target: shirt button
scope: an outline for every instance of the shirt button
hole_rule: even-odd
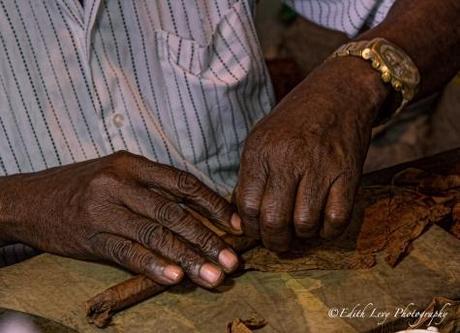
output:
[[[114,115],[113,119],[113,123],[117,128],[121,128],[124,124],[124,116],[122,114],[118,114],[118,113]]]

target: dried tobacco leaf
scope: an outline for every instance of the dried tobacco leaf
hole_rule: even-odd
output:
[[[449,216],[451,209],[442,203],[436,203],[431,197],[410,189],[388,186],[386,195],[365,208],[363,223],[357,241],[357,250],[361,253],[375,253],[384,250],[386,255],[385,259],[391,266],[395,266],[403,254],[407,251],[408,247],[413,240],[420,236],[427,226],[440,221]],[[362,192],[366,193],[366,189]]]
[[[258,329],[263,327],[267,325],[267,321],[259,314],[255,312],[254,312],[250,314],[250,316],[246,319],[242,319],[242,321],[248,328],[253,329]]]
[[[392,185],[403,186],[408,186],[417,187],[423,179],[430,176],[430,173],[427,172],[423,170],[415,168],[407,168],[398,173],[393,176],[391,183]]]
[[[413,186],[419,191],[423,193],[428,193],[445,192],[449,190],[460,188],[460,175],[457,174],[443,175],[432,174],[422,170],[414,168],[408,168],[395,175],[392,182],[394,185]]]
[[[453,208],[452,211],[452,216],[453,224],[449,230],[449,232],[453,235],[458,239],[460,239],[460,203],[456,203]]]
[[[299,248],[286,254],[277,254],[261,247],[258,247],[245,253],[243,257],[244,264],[243,268],[247,270],[255,270],[267,272],[291,272],[300,273],[316,269],[328,270],[349,269],[358,269],[369,268],[375,265],[375,258],[373,254],[359,254],[354,251],[346,250],[329,246],[321,245],[312,249],[306,246]]]
[[[229,323],[228,322],[227,329],[227,333],[252,333],[252,329],[251,331],[240,319],[236,319]]]
[[[431,191],[436,192],[434,191],[440,192],[458,188],[460,187],[460,175],[448,175],[444,176],[438,175],[433,175],[422,180],[418,188],[422,191]]]
[[[246,319],[242,319],[238,318],[227,324],[227,333],[251,333],[255,330],[263,327],[267,325],[267,321],[257,313],[253,313]]]

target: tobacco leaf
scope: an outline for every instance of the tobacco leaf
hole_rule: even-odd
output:
[[[392,186],[378,189],[379,193],[379,198],[365,208],[363,221],[357,241],[357,250],[361,253],[376,253],[381,251],[385,251],[385,259],[391,266],[395,266],[406,251],[413,240],[420,236],[423,231],[430,225],[438,222],[448,217],[451,212],[451,208],[443,203],[435,200],[431,197],[409,188],[404,188]],[[370,188],[362,191],[361,195],[370,196],[376,191]]]
[[[263,327],[267,325],[267,321],[257,313],[250,313],[250,316],[246,319],[238,318],[227,324],[227,333],[251,333],[255,330]]]
[[[438,175],[433,175],[423,179],[419,185],[419,189],[422,191],[445,191],[453,189],[460,188],[460,175],[455,174],[453,175],[448,175],[444,176]]]
[[[300,246],[285,254],[276,254],[262,247],[258,247],[245,253],[243,257],[244,264],[243,268],[247,270],[255,270],[267,272],[279,272],[302,273],[311,270],[320,269],[327,270],[350,269],[358,269],[369,268],[375,265],[375,258],[373,254],[359,254],[354,251],[346,250],[325,245],[321,245],[317,247],[311,248],[307,246]]]
[[[454,189],[460,188],[460,174],[441,175],[433,174],[419,169],[413,168],[409,168],[400,172],[393,177],[392,184],[402,186],[415,186],[418,191],[425,193],[430,193],[443,192]]]
[[[240,319],[236,319],[230,323],[228,323],[227,328],[227,333],[252,333],[252,330],[247,327]]]
[[[458,239],[460,239],[460,202],[455,204],[452,210],[452,216],[453,224],[448,231]]]
[[[148,296],[150,297],[167,289],[167,286],[163,286],[156,283],[145,276],[141,275],[138,275],[108,289],[103,292],[98,294],[90,299],[85,304],[85,311],[89,323],[93,324],[99,328],[104,328],[110,324],[113,314],[129,306],[134,303],[140,302]]]

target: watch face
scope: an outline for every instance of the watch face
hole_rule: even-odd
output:
[[[418,85],[420,78],[416,67],[413,63],[408,56],[398,49],[390,45],[386,44],[382,44],[378,46],[378,50],[382,58],[382,60],[385,64],[391,71],[396,78],[412,86]]]

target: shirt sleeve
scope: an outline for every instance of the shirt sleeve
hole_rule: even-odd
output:
[[[350,37],[355,37],[364,26],[374,27],[384,20],[390,9],[396,0],[283,0],[285,4],[295,10],[298,14],[315,23],[331,29],[344,32]]]

